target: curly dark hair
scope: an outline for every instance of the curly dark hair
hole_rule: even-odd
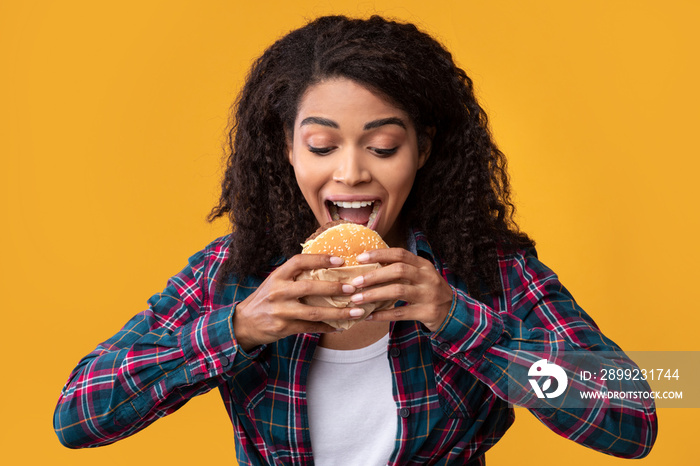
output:
[[[286,156],[286,131],[291,132],[300,100],[309,87],[325,79],[341,77],[355,81],[381,95],[410,116],[421,147],[432,134],[431,156],[418,172],[411,192],[401,212],[401,221],[425,232],[434,250],[468,286],[472,293],[481,288],[495,293],[501,289],[497,261],[498,248],[505,251],[534,245],[533,241],[519,230],[513,218],[515,208],[511,200],[505,157],[493,142],[485,113],[475,99],[472,81],[454,62],[450,53],[434,39],[411,24],[405,24],[374,16],[368,19],[352,19],[342,16],[329,16],[319,18],[279,39],[254,63],[246,82],[233,107],[228,143],[228,161],[220,199],[209,215],[209,222],[228,213],[233,228],[229,255],[220,273],[244,276],[265,273],[273,260],[300,253],[300,243],[319,226],[297,185],[292,166]]]

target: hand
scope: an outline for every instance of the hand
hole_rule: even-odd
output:
[[[303,304],[298,300],[302,297],[311,295],[328,296],[336,296],[347,295],[355,292],[355,287],[335,282],[308,280],[293,280],[304,270],[335,267],[342,264],[342,259],[326,255],[300,254],[293,257],[269,275],[255,291],[237,306],[233,316],[233,324],[237,342],[246,352],[258,345],[271,343],[287,336],[300,333],[325,333],[337,331],[333,327],[321,321],[327,321],[356,319],[362,316],[364,310],[355,308],[316,307]]]
[[[350,298],[356,304],[387,300],[401,300],[407,302],[406,306],[372,312],[366,320],[379,321],[414,320],[420,321],[432,332],[436,331],[443,323],[450,309],[453,297],[453,292],[450,286],[436,270],[432,263],[401,248],[390,248],[365,252],[358,257],[359,263],[371,263],[378,262],[387,265],[354,279],[351,283],[358,288],[376,286],[368,290],[361,290]]]

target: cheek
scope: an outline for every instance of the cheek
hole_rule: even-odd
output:
[[[322,186],[324,178],[318,165],[310,162],[302,157],[293,156],[293,168],[297,184],[307,201],[311,204],[316,199],[318,192]]]
[[[308,202],[309,198],[309,194],[313,189],[315,183],[313,177],[313,173],[303,169],[304,168],[295,168],[295,175],[297,183],[301,191],[307,199]]]
[[[396,200],[403,202],[408,195],[412,187],[416,174],[416,168],[411,164],[401,164],[393,169],[385,171],[392,176],[385,176],[385,187],[391,194],[397,198]]]

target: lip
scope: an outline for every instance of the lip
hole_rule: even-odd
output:
[[[367,225],[367,227],[374,230],[382,216],[384,203],[382,199],[376,196],[362,195],[332,195],[327,197],[322,201],[326,212],[327,221],[332,221],[331,213],[328,207],[328,203],[337,202],[369,201],[374,203],[378,203],[376,215],[373,222]]]

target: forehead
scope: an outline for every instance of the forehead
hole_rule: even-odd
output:
[[[296,117],[295,127],[299,125],[302,120],[310,116],[341,117],[345,119],[357,119],[395,116],[407,119],[406,113],[391,102],[385,97],[354,81],[344,78],[335,78],[322,81],[309,87],[300,100]]]

